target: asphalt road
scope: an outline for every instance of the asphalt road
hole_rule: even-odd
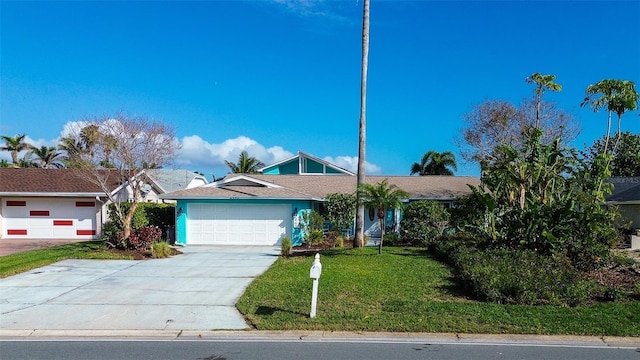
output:
[[[301,359],[354,360],[365,359],[448,360],[469,359],[478,360],[501,359],[546,359],[577,360],[598,359],[619,360],[640,359],[640,351],[634,348],[619,348],[603,346],[586,346],[535,344],[489,344],[409,343],[405,342],[395,343],[308,341],[250,341],[190,340],[138,341],[45,341],[36,340],[17,341],[0,341],[0,359],[48,359],[90,360],[115,359],[148,359],[241,360],[264,359],[293,360]]]

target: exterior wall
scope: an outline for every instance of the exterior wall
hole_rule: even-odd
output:
[[[620,212],[625,219],[632,222],[631,227],[634,229],[640,229],[640,204],[620,204],[619,207]]]
[[[302,212],[312,208],[312,201],[284,200],[265,200],[244,199],[226,200],[190,199],[188,200],[178,200],[176,207],[176,243],[184,245],[187,245],[187,232],[188,204],[198,203],[217,204],[228,204],[232,205],[245,204],[251,205],[264,204],[288,204],[291,208],[291,217],[290,217],[292,233],[288,234],[291,238],[293,245],[296,246],[302,244],[303,235],[300,230],[300,228],[295,226],[294,219],[295,215],[301,216]]]

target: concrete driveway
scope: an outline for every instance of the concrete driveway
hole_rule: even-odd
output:
[[[234,305],[253,279],[266,271],[277,258],[278,249],[271,247],[236,247],[190,246],[181,249],[183,254],[171,258],[137,261],[115,260],[67,260],[0,280],[0,328],[2,332],[22,330],[194,330],[247,329],[247,325]]]

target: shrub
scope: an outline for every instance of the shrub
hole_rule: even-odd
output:
[[[333,246],[339,248],[343,248],[344,246],[345,237],[341,236],[341,235],[336,238],[334,243]]]
[[[281,241],[281,255],[285,257],[287,257],[291,255],[292,249],[292,241],[290,237],[288,236],[284,236]]]
[[[158,241],[160,242],[156,242],[151,245],[151,253],[153,258],[165,258],[170,256],[171,254],[171,248],[168,243],[163,241]]]
[[[125,240],[120,238],[119,234],[122,229],[115,221],[109,221],[104,224],[100,238],[101,241],[104,241],[108,248],[126,249],[127,245]]]
[[[455,248],[450,257],[453,266],[457,275],[472,292],[481,299],[502,304],[540,305],[544,304],[576,306],[582,304],[591,297],[593,288],[592,284],[584,282],[577,271],[571,266],[570,261],[566,258],[555,256],[545,256],[529,250],[492,249],[482,250],[462,245]]]
[[[402,240],[413,245],[430,246],[437,237],[441,235],[448,225],[449,214],[443,206],[437,202],[429,200],[421,200],[410,203],[403,208],[403,219],[401,220]]]
[[[393,232],[388,232],[390,233],[385,233],[384,237],[384,241],[387,246],[395,246],[398,244],[399,240],[399,236],[397,233]]]
[[[128,248],[140,251],[149,251],[152,244],[159,241],[162,237],[162,233],[159,228],[155,227],[147,226],[141,228],[132,230],[128,240],[127,238]]]
[[[312,210],[311,211],[302,213],[302,218],[300,223],[301,229],[305,235],[305,242],[314,245],[316,245],[322,242],[324,234],[324,224],[325,220],[320,214]]]

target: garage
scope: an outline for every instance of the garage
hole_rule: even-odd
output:
[[[291,236],[291,205],[285,205],[213,204],[209,203],[189,203],[187,209],[187,244],[226,245],[265,245],[272,246],[279,245],[283,236]]]
[[[2,220],[3,238],[48,239],[61,239],[84,238],[91,239],[96,236],[96,227],[98,210],[95,199],[79,198],[59,198],[55,199],[47,198],[2,198]]]

